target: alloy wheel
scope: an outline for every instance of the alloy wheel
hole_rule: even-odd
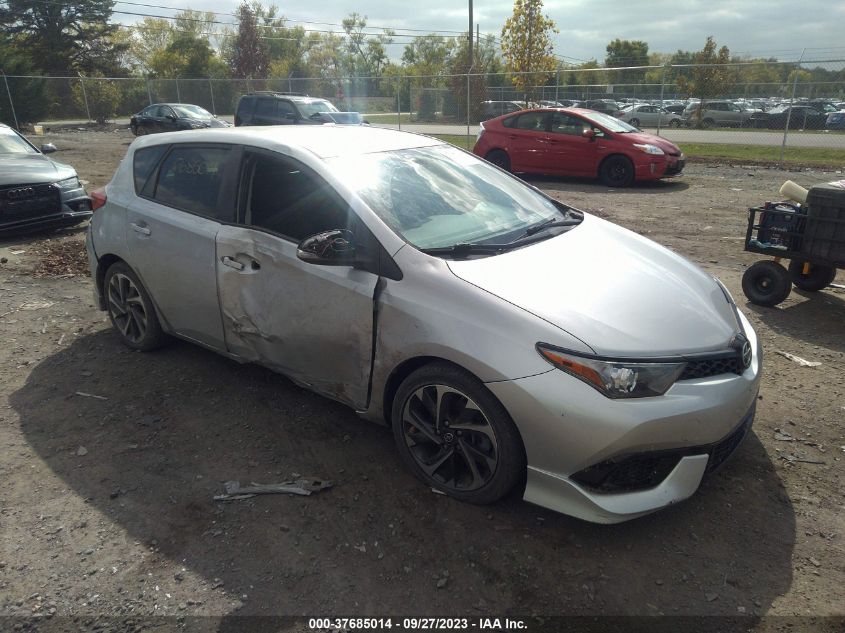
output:
[[[139,343],[143,338],[147,330],[148,321],[144,303],[139,290],[129,277],[121,273],[115,273],[110,277],[108,289],[108,301],[110,314],[115,325],[125,338],[134,343]]]
[[[496,435],[487,417],[477,404],[465,394],[452,387],[434,384],[421,387],[412,393],[405,403],[402,416],[402,431],[405,442],[413,459],[431,481],[446,489],[461,492],[473,491],[483,487],[492,479],[499,461],[499,453]]]

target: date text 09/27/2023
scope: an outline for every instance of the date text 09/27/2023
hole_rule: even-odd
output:
[[[324,618],[309,618],[308,625],[309,629],[317,631],[328,630],[342,630],[346,631],[361,630],[372,630],[376,631],[393,629],[409,631],[481,630],[527,630],[527,625],[523,620],[506,618],[449,618],[427,617],[395,618],[388,617],[376,618],[337,618],[328,617]]]

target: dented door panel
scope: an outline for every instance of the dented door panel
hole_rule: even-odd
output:
[[[222,226],[217,235],[216,246],[217,276],[225,339],[228,351],[248,361],[256,362],[274,369],[322,394],[357,408],[366,406],[371,364],[373,326],[373,298],[378,277],[371,273],[347,267],[319,266],[303,262],[296,257],[297,244],[266,232],[238,226]]]

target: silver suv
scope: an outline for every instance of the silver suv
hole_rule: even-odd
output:
[[[149,351],[175,335],[241,362],[257,362],[283,373],[300,385],[348,405],[366,419],[390,425],[400,457],[425,484],[465,502],[490,503],[523,485],[525,500],[592,521],[612,523],[643,515],[689,497],[741,442],[751,426],[760,378],[760,345],[751,326],[720,282],[674,253],[638,235],[559,202],[478,157],[431,137],[360,126],[282,126],[196,130],[142,137],[134,141],[110,183],[93,195],[97,205],[86,244],[98,301],[126,345]]]
[[[685,109],[682,116],[684,123],[688,126],[700,126],[704,128],[717,127],[745,127],[749,124],[753,111],[746,110],[731,101],[725,100],[704,101],[703,107],[701,103],[691,103]]]

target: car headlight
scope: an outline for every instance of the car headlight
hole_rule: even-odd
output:
[[[664,155],[665,153],[662,149],[654,145],[650,144],[634,144],[633,146],[649,154],[656,155]]]
[[[625,398],[636,398],[662,395],[676,382],[686,366],[686,362],[650,362],[591,358],[559,350],[551,346],[538,343],[537,350],[544,359],[557,368],[566,372],[593,387],[607,397],[614,399]]]
[[[70,190],[78,188],[81,186],[80,182],[77,176],[72,177],[58,181],[55,184],[62,190]]]

